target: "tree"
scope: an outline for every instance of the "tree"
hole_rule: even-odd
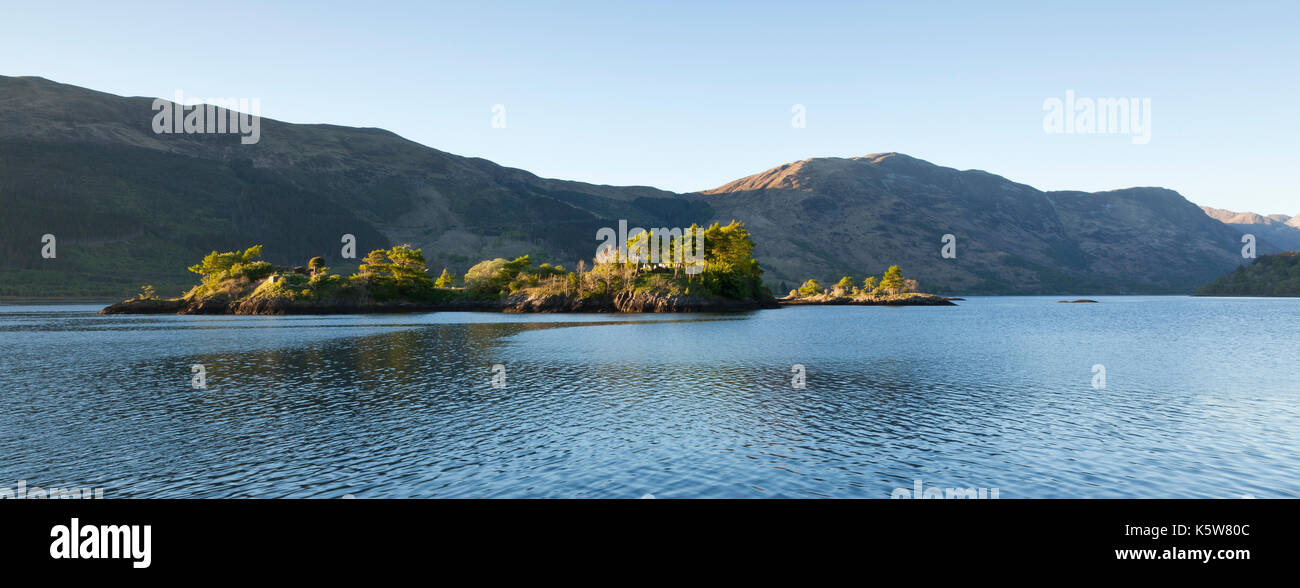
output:
[[[508,262],[502,258],[483,261],[471,267],[464,276],[465,288],[478,293],[498,293],[503,285],[498,278],[501,274],[503,269]]]
[[[455,275],[450,273],[447,268],[443,268],[441,275],[437,279],[434,284],[435,287],[444,288],[454,286]]]
[[[308,263],[308,268],[314,278],[318,274],[323,274],[328,273],[328,269],[325,265],[325,260],[321,256],[311,257]]]
[[[256,245],[241,252],[237,251],[220,253],[213,251],[206,256],[200,263],[189,267],[189,271],[200,274],[206,282],[210,279],[217,280],[224,278],[239,266],[249,264],[262,255],[262,245]]]
[[[358,269],[358,276],[369,278],[378,278],[391,277],[391,272],[392,264],[389,262],[386,251],[382,249],[377,249],[369,252],[360,265]]]
[[[892,265],[885,273],[880,282],[880,289],[890,294],[895,294],[901,292],[905,285],[905,279],[901,273],[901,269],[896,265]]]
[[[536,268],[535,273],[537,277],[542,279],[556,276],[564,274],[564,266],[553,266],[548,263],[543,263]]]
[[[426,261],[420,248],[413,248],[408,244],[402,244],[388,250],[387,256],[391,263],[388,269],[395,281],[400,285],[413,285],[423,282],[429,282],[430,278],[427,274]]]
[[[379,293],[384,296],[408,296],[425,294],[434,284],[427,272],[426,262],[421,249],[413,248],[406,243],[386,250],[380,249],[371,251],[362,261],[357,276],[369,282],[373,293]]]
[[[821,292],[822,286],[814,279],[808,279],[798,290],[798,294],[802,297],[806,297],[815,295]]]

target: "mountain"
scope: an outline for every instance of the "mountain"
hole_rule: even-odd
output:
[[[1188,292],[1241,262],[1239,235],[1173,191],[1159,188],[1133,188],[1104,192],[1044,192],[983,171],[957,171],[895,152],[852,158],[816,158],[788,164],[701,193],[720,216],[744,219],[758,244],[755,253],[771,277],[792,285],[806,277],[824,278],[882,272],[890,264],[900,264],[908,276],[919,279],[923,290],[980,293]],[[941,258],[942,236],[955,236],[956,258]]]
[[[1197,290],[1199,295],[1218,296],[1282,296],[1295,297],[1300,296],[1300,252],[1292,251],[1271,255],[1261,255],[1249,265],[1244,265]]]
[[[194,281],[185,269],[207,252],[264,244],[268,262],[297,265],[318,254],[339,270],[354,268],[367,251],[405,242],[424,249],[434,272],[446,266],[459,273],[481,259],[528,254],[568,266],[595,255],[595,230],[625,218],[656,226],[678,226],[711,217],[706,203],[688,201],[675,194],[648,187],[615,187],[547,179],[481,159],[457,156],[411,142],[385,130],[317,124],[293,124],[262,118],[259,142],[247,146],[234,134],[154,134],[152,99],[122,97],[32,77],[0,77],[0,230],[0,295],[116,295],[134,292],[143,282],[154,282],[165,295]],[[56,235],[56,258],[48,261],[40,256],[42,234]],[[357,237],[357,259],[341,259],[342,235]]]
[[[268,262],[288,266],[321,254],[336,271],[352,271],[368,250],[404,243],[423,248],[434,272],[445,266],[459,274],[480,259],[531,254],[535,259],[569,266],[595,256],[597,229],[628,220],[630,226],[669,227],[736,219],[748,224],[769,286],[782,291],[809,277],[833,281],[842,275],[879,274],[896,262],[926,290],[967,293],[1062,293],[1189,292],[1240,264],[1239,230],[1216,221],[1172,190],[1136,188],[1097,193],[1041,191],[983,171],[957,171],[893,152],[849,159],[819,158],[792,163],[700,193],[678,194],[644,186],[618,187],[552,179],[423,146],[385,130],[261,120],[260,141],[245,145],[235,134],[155,134],[153,98],[126,98],[34,77],[0,78],[0,295],[127,295],[146,282],[170,296],[194,281],[185,268],[206,253],[263,244]],[[340,237],[355,235],[358,260],[340,258]],[[956,259],[940,257],[943,234],[956,236]],[[57,237],[57,257],[40,256],[43,234]]]
[[[1272,253],[1289,250],[1300,250],[1300,216],[1293,217],[1281,214],[1263,215],[1251,212],[1236,212],[1205,206],[1201,206],[1207,215],[1237,229],[1244,234],[1252,234],[1267,245],[1257,249],[1262,253]]]

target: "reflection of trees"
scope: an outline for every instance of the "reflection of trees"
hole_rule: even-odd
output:
[[[211,419],[273,417],[315,406],[357,402],[364,408],[386,407],[397,408],[426,404],[430,394],[481,392],[490,385],[490,365],[501,362],[499,351],[502,338],[527,330],[565,326],[557,323],[531,324],[490,323],[432,325],[383,334],[321,341],[298,347],[229,353],[199,355],[186,362],[203,364],[207,370],[208,390],[196,391],[213,412],[207,416]]]

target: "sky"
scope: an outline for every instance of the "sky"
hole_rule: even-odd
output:
[[[785,163],[813,157],[852,157],[893,150],[957,169],[980,169],[1046,190],[1107,190],[1138,185],[1174,188],[1196,204],[1261,213],[1300,214],[1300,126],[1295,97],[1300,94],[1300,2],[803,2],[386,2],[23,2],[0,0],[0,75],[32,75],[121,95],[258,98],[263,116],[291,122],[380,127],[439,150],[487,159],[548,177],[621,185],[648,185],[680,192],[711,188]],[[1149,99],[1150,141],[1135,143],[1133,133],[1049,133],[1044,128],[1045,102],[1071,93],[1082,99]]]

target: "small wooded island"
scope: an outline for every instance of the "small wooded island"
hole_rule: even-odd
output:
[[[598,262],[587,268],[581,260],[573,273],[546,263],[535,266],[528,255],[509,260],[501,258],[480,262],[469,269],[461,282],[445,268],[436,280],[428,274],[423,250],[405,245],[371,251],[351,276],[332,273],[322,257],[311,258],[305,267],[282,267],[261,260],[261,245],[235,252],[212,252],[189,270],[199,275],[202,281],[178,298],[159,298],[151,285],[142,287],[140,295],[102,309],[100,314],[325,314],[448,311],[555,312],[728,312],[780,307],[778,302],[761,282],[762,271],[752,255],[753,243],[743,224],[735,221],[725,227],[716,223],[703,231],[704,254],[692,264],[670,254],[681,242],[668,244],[664,262]],[[828,294],[780,301],[787,304],[876,304],[919,305],[952,304],[937,296],[906,292],[900,275],[899,289],[860,296],[850,303]]]
[[[792,290],[784,297],[778,300],[782,305],[874,305],[897,306],[956,306],[948,298],[918,292],[918,282],[903,277],[899,266],[893,264],[878,281],[873,275],[864,279],[861,287],[857,286],[851,276],[845,276],[828,290],[814,279],[809,279],[797,289]]]

